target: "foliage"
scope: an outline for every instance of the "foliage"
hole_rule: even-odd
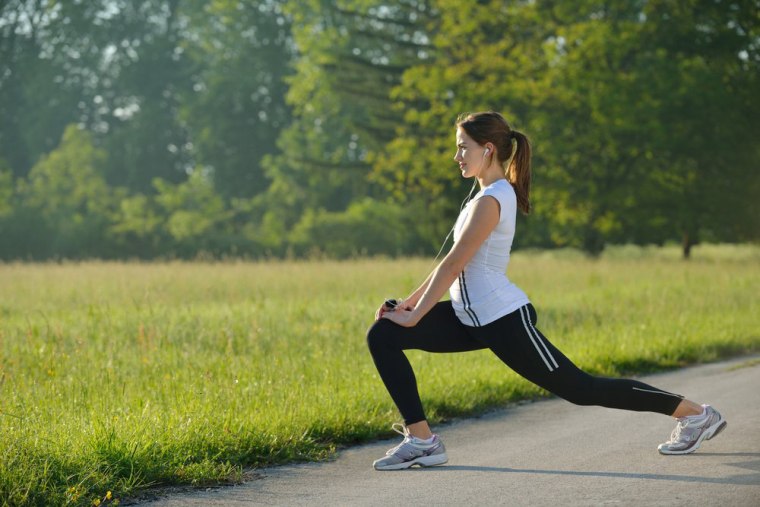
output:
[[[409,227],[397,227],[407,221],[407,213],[403,208],[387,203],[380,203],[368,198],[361,201],[352,203],[345,212],[332,212],[321,210],[315,212],[307,211],[291,232],[290,241],[294,248],[296,254],[319,254],[334,258],[343,258],[391,253],[395,254],[409,250],[409,246],[414,240]],[[399,252],[391,250],[395,246]]]
[[[66,257],[94,256],[99,253],[98,246],[106,225],[106,217],[112,204],[109,188],[96,169],[105,157],[105,153],[94,146],[90,134],[72,125],[64,133],[59,146],[39,161],[31,170],[27,179],[21,181],[19,186],[18,227],[15,242],[18,246],[28,240],[42,240],[44,246],[38,244],[36,248],[41,249],[42,255],[58,255]],[[28,234],[28,230],[37,230],[34,224],[39,224],[45,233],[42,239]]]
[[[581,0],[561,3],[520,3],[484,2],[474,6],[441,1],[439,22],[432,30],[436,58],[410,69],[395,92],[406,113],[404,127],[376,168],[378,180],[385,181],[396,194],[426,198],[435,203],[445,196],[450,216],[454,172],[442,170],[451,151],[451,124],[456,111],[496,108],[515,120],[514,127],[526,131],[535,142],[535,210],[554,244],[578,246],[597,255],[607,242],[635,241],[643,243],[688,237],[687,244],[695,242],[700,233],[730,241],[757,235],[737,232],[759,225],[751,213],[751,203],[757,201],[757,150],[752,141],[759,129],[755,90],[758,78],[757,29],[756,2],[736,2],[730,10],[711,2],[594,2]],[[727,207],[726,198],[740,206]]]
[[[285,103],[287,88],[285,77],[291,74],[290,64],[292,49],[291,23],[279,1],[254,2],[250,5],[230,0],[213,2],[192,1],[186,9],[193,34],[184,41],[183,47],[195,64],[196,69],[191,78],[193,85],[181,98],[183,103],[180,112],[184,124],[190,132],[198,164],[210,168],[215,189],[224,197],[248,197],[263,192],[269,186],[261,159],[277,152],[276,142],[281,130],[290,123],[290,112]]]
[[[313,215],[323,209],[329,212],[341,212],[366,197],[382,198],[381,194],[366,183],[372,161],[387,142],[393,138],[403,117],[391,107],[390,90],[400,83],[403,72],[419,60],[419,54],[427,45],[413,17],[423,15],[427,1],[405,0],[390,4],[386,2],[346,0],[327,2],[315,0],[307,2],[288,2],[287,11],[293,18],[293,35],[297,52],[294,62],[295,74],[288,78],[287,101],[293,108],[294,122],[281,133],[278,143],[280,155],[267,159],[267,173],[272,182],[269,192],[270,204],[277,209],[280,201],[287,202],[287,209],[279,213],[287,227],[300,221],[302,212]]]
[[[12,212],[13,208],[13,204],[12,200],[14,192],[14,185],[13,176],[11,172],[0,165],[0,220],[1,220]]]
[[[607,1],[575,0],[560,2],[417,0],[260,1],[254,2],[184,0],[67,2],[12,0],[0,4],[0,258],[191,258],[199,255],[259,257],[320,254],[345,256],[368,252],[396,255],[433,251],[450,228],[467,188],[453,162],[453,121],[460,111],[498,109],[533,140],[533,215],[520,218],[515,246],[578,247],[595,256],[614,243],[659,244],[679,240],[686,256],[699,241],[757,241],[760,237],[760,148],[758,144],[760,58],[758,0]],[[398,208],[406,212],[393,234],[371,221]],[[57,184],[62,163],[75,180]],[[83,132],[76,140],[61,141],[73,127]]]

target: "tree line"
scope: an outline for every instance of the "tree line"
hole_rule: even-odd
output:
[[[255,2],[183,0],[57,2],[52,0],[0,0],[0,259],[103,258],[193,258],[199,255],[259,257],[323,254],[331,256],[431,254],[446,234],[470,185],[462,181],[454,161],[454,121],[459,112],[496,109],[532,139],[534,151],[533,214],[520,220],[516,247],[577,247],[595,256],[611,243],[659,244],[680,241],[685,255],[699,241],[756,241],[760,236],[760,81],[760,0],[566,0],[562,1],[348,0],[260,0]]]

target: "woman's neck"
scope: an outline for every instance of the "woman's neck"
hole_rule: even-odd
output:
[[[501,167],[495,164],[493,164],[486,169],[487,170],[481,172],[477,177],[481,190],[482,189],[488,186],[501,179],[506,179],[505,173]]]

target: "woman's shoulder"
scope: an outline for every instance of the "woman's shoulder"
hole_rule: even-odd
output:
[[[516,207],[516,195],[512,186],[506,179],[500,179],[486,187],[483,191],[482,196],[490,196],[496,199],[499,205],[500,222],[510,216],[514,216]]]
[[[499,179],[484,189],[483,195],[491,195],[495,197],[500,200],[503,199],[514,199],[516,198],[514,190],[511,184],[505,179]]]

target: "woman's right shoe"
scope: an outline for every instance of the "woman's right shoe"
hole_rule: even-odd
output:
[[[446,463],[448,459],[444,445],[438,436],[434,435],[431,443],[425,443],[409,434],[408,428],[396,422],[392,427],[395,431],[404,436],[404,440],[400,444],[386,452],[386,456],[377,460],[372,464],[375,470],[396,470],[405,469],[415,465],[424,466],[422,467],[440,465]]]

